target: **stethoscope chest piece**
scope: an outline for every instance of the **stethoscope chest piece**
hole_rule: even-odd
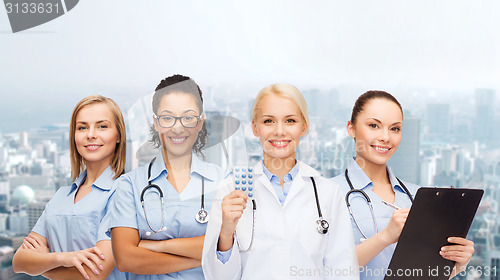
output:
[[[155,233],[157,233],[168,230],[164,223],[164,198],[163,193],[160,187],[156,184],[152,184],[151,178],[151,172],[152,166],[156,158],[156,157],[149,163],[148,172],[148,185],[142,190],[141,194],[140,199],[144,213],[145,219],[151,231],[146,231],[146,236],[149,236]],[[147,190],[156,189],[159,195],[160,200],[161,204],[161,224],[159,229],[153,229],[152,225],[151,225],[149,220],[147,214],[144,197]],[[201,201],[201,208],[195,215],[195,220],[199,223],[204,224],[208,222],[209,218],[209,214],[204,208],[204,177],[201,177],[202,182]]]
[[[326,234],[327,233],[329,228],[329,224],[326,220],[322,219],[320,219],[316,221],[316,227],[318,232],[322,234]]]
[[[318,212],[319,220],[316,221],[316,227],[317,231],[321,234],[327,234],[328,232],[329,227],[329,223],[324,219],[323,218],[320,205],[319,200],[318,194],[314,178],[312,177],[310,177],[312,182],[315,196],[316,204]]]
[[[209,219],[209,215],[207,211],[203,209],[201,209],[196,213],[195,217],[196,221],[202,224],[203,224],[207,223]]]

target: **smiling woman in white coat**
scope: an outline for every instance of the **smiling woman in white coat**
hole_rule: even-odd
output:
[[[307,135],[309,123],[306,103],[299,90],[289,84],[273,84],[261,90],[255,100],[252,115],[252,127],[254,135],[259,138],[263,151],[263,159],[253,167],[253,178],[252,192],[235,190],[235,180],[231,177],[222,182],[215,196],[211,212],[211,218],[207,228],[203,252],[202,265],[206,279],[292,279],[296,278],[359,279],[352,231],[347,211],[343,205],[343,197],[339,188],[335,183],[322,177],[316,170],[306,164],[294,159],[301,137]]]

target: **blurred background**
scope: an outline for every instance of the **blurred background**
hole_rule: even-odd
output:
[[[316,168],[327,178],[342,173],[347,162],[354,154],[353,141],[346,134],[345,128],[355,99],[369,89],[385,90],[397,97],[404,109],[403,141],[389,165],[401,179],[425,186],[453,186],[485,189],[485,194],[468,236],[476,243],[476,251],[464,279],[500,279],[500,222],[498,213],[500,209],[500,110],[499,101],[500,77],[500,19],[497,15],[500,5],[496,0],[474,1],[398,1],[394,0],[372,1],[211,1],[114,1],[82,1],[68,13],[48,23],[14,34],[10,27],[6,9],[0,11],[0,279],[31,279],[25,275],[12,273],[11,257],[43,210],[46,203],[59,187],[71,184],[68,145],[68,127],[71,111],[79,100],[91,94],[102,94],[118,102],[127,120],[128,134],[127,171],[143,163],[139,149],[148,139],[150,95],[161,79],[177,73],[192,77],[203,90],[207,119],[228,116],[240,119],[241,125],[233,136],[226,140],[227,158],[221,145],[215,145],[206,151],[207,159],[225,167],[237,164],[250,164],[261,158],[261,148],[250,127],[250,111],[254,98],[260,89],[272,83],[282,82],[293,84],[301,90],[307,100],[312,124],[308,135],[302,139],[297,157]]]

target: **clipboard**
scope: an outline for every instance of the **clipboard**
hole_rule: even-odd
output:
[[[443,258],[439,253],[441,247],[452,243],[447,242],[447,237],[466,237],[484,192],[480,189],[450,188],[427,188],[423,187],[418,190],[399,239],[384,279],[437,279],[448,280],[454,266],[454,262]]]

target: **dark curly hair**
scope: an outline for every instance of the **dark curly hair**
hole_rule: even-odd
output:
[[[153,112],[158,116],[158,107],[163,96],[175,92],[181,92],[191,94],[194,98],[201,114],[203,111],[203,99],[201,90],[194,80],[186,76],[177,74],[161,80],[155,90],[153,97],[152,104]],[[203,157],[202,149],[204,148],[208,137],[208,132],[205,121],[203,122],[203,126],[193,147],[196,154]],[[150,141],[156,149],[162,146],[159,134],[154,127],[153,124],[150,129],[151,133],[151,139]]]

